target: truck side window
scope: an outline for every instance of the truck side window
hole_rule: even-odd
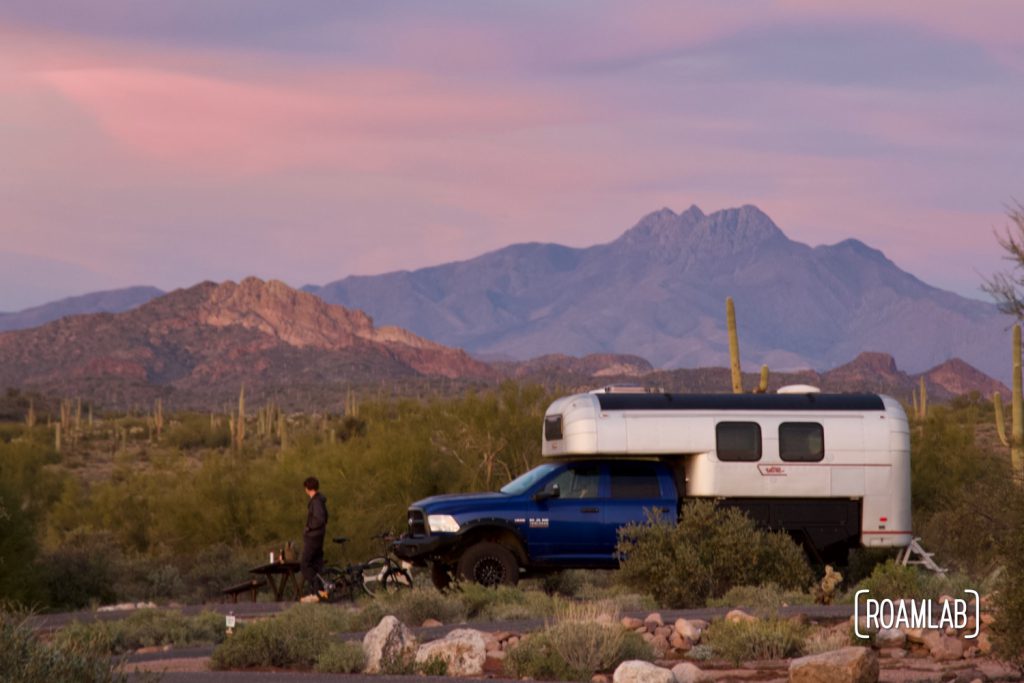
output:
[[[812,462],[822,461],[824,455],[824,447],[823,428],[821,424],[815,423],[787,422],[779,425],[779,448],[780,458],[785,461]]]
[[[757,461],[761,459],[762,444],[760,424],[753,422],[719,422],[716,426],[716,448],[718,459],[722,461]]]
[[[598,497],[599,492],[600,472],[599,467],[595,465],[582,465],[578,466],[571,466],[555,477],[546,487],[557,484],[560,490],[560,499],[573,498],[577,499]]]
[[[616,499],[656,499],[662,497],[657,472],[653,466],[647,463],[636,463],[627,466],[619,465],[613,466],[611,472],[611,498]]]

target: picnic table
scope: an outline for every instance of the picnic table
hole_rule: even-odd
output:
[[[301,584],[299,579],[300,563],[287,561],[261,565],[248,571],[253,574],[264,576],[268,582],[274,594],[276,602],[285,600],[285,594],[290,581],[293,588],[293,599],[298,600],[301,596]]]

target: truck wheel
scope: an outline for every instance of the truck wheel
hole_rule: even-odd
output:
[[[463,554],[458,563],[458,574],[460,579],[477,583],[486,586],[508,585],[513,587],[519,580],[519,569],[517,561],[513,553],[503,546],[496,543],[484,542],[472,546]]]
[[[452,579],[451,572],[451,567],[437,562],[430,562],[430,574],[432,583],[437,590],[444,591],[450,587]]]

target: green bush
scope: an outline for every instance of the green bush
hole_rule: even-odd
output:
[[[392,614],[405,624],[418,626],[428,619],[435,619],[446,624],[463,622],[466,618],[466,608],[457,594],[440,592],[432,588],[413,588],[383,595],[377,601],[385,614]]]
[[[703,606],[708,599],[719,597],[734,586],[773,582],[784,588],[804,588],[810,584],[812,575],[803,551],[785,534],[770,532],[757,528],[751,519],[735,508],[721,507],[710,501],[696,500],[683,506],[679,523],[674,525],[654,518],[643,524],[632,524],[620,529],[618,550],[621,558],[620,580],[632,589],[651,593],[661,606],[679,608]]]
[[[365,667],[367,661],[360,642],[342,642],[340,643],[332,643],[321,653],[317,659],[315,667],[317,671],[327,673],[360,673]]]
[[[853,592],[864,589],[870,590],[870,598],[881,599],[935,599],[949,588],[941,578],[929,572],[924,571],[913,565],[902,565],[893,560],[877,565],[869,577],[858,583]]]
[[[49,683],[53,681],[66,681],[78,683],[122,683],[128,680],[127,674],[116,672],[117,662],[112,660],[103,642],[85,633],[79,638],[67,638],[47,645],[37,638],[32,628],[26,624],[24,615],[0,609],[0,680],[15,683]]]
[[[999,550],[1003,559],[1003,569],[997,580],[993,597],[993,607],[995,619],[992,625],[994,646],[999,656],[1024,665],[1024,598],[1024,494],[1017,490],[1008,501],[1008,517],[1011,527],[1005,530],[1000,541]]]
[[[489,621],[497,621],[521,619],[538,619],[552,616],[564,600],[555,596],[550,596],[540,590],[524,590],[507,586],[487,587],[473,583],[459,584],[458,589],[451,594],[463,604],[465,618],[472,620]]]
[[[225,636],[224,616],[214,612],[206,612],[193,616],[186,616],[176,610],[141,609],[123,619],[85,623],[75,622],[57,632],[55,643],[88,641],[96,644],[111,654],[120,654],[146,647],[169,645],[184,646],[199,644],[216,644],[222,642]]]
[[[347,611],[324,605],[297,605],[271,619],[241,624],[232,637],[225,640],[213,652],[211,664],[214,669],[236,669],[271,666],[286,668],[310,668],[316,664],[320,656],[333,642],[332,633],[347,630],[351,623],[351,616]]]
[[[509,651],[506,661],[506,668],[513,676],[545,680],[566,680],[589,681],[594,673],[611,671],[623,661],[640,659],[649,661],[653,659],[653,653],[650,647],[639,634],[626,630],[617,624],[607,625],[592,622],[586,623],[563,622],[556,624],[523,639],[518,646]]]
[[[41,561],[46,568],[45,577],[51,606],[78,609],[97,601],[102,604],[116,602],[117,596],[114,587],[118,580],[117,568],[121,561],[122,556],[111,534],[103,532],[94,533],[86,530],[80,530],[69,535],[68,539],[58,548],[44,555]]]
[[[784,591],[773,583],[767,583],[757,586],[738,586],[731,588],[721,597],[710,599],[706,604],[711,607],[743,607],[760,616],[766,617],[777,615],[781,608],[788,605],[803,604],[814,604],[814,599],[810,594],[793,591]]]
[[[808,632],[808,627],[790,620],[778,619],[765,619],[749,622],[745,621],[731,622],[721,620],[712,622],[704,638],[718,656],[738,664],[744,661],[781,659],[801,655]]]

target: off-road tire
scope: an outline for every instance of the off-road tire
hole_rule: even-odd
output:
[[[452,582],[451,569],[452,568],[439,562],[430,562],[430,573],[431,581],[435,588],[441,591],[445,591],[449,589]]]
[[[458,563],[457,574],[461,580],[476,583],[487,586],[496,586],[500,585],[515,586],[519,579],[519,567],[515,555],[506,547],[496,543],[484,542],[472,546],[464,552]]]

